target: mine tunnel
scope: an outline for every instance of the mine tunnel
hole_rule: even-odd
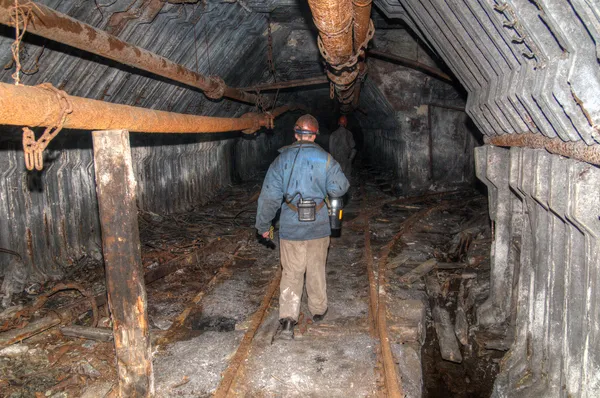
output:
[[[0,397],[8,397],[410,397],[600,397],[600,300],[599,296],[600,176],[600,7],[596,1],[520,0],[96,0],[0,0],[0,252]]]

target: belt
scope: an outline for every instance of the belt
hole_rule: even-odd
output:
[[[298,210],[296,206],[286,201],[286,204],[292,211],[297,212],[298,212]],[[325,206],[325,201],[324,201],[317,205],[316,206],[316,210],[317,212]]]

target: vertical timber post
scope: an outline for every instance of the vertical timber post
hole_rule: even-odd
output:
[[[120,392],[121,397],[147,397],[154,395],[154,378],[152,366],[147,311],[147,302],[141,258],[136,199],[136,183],[133,171],[129,137],[129,132],[125,130],[109,130],[92,132],[96,181],[109,307],[112,314],[114,339],[116,352]]]

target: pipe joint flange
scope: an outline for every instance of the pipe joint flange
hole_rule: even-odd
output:
[[[359,75],[359,71],[358,68],[354,68],[354,69],[342,71],[341,73],[335,73],[329,70],[327,71],[327,75],[330,80],[337,86],[348,86],[352,85]]]
[[[355,88],[353,86],[343,89],[336,89],[336,93],[337,95],[338,101],[342,104],[352,103],[354,96]]]
[[[259,130],[260,128],[264,126],[272,129],[273,123],[273,118],[268,115],[262,115],[258,113],[254,112],[250,112],[245,114],[240,117],[242,119],[253,119],[253,125],[246,129],[242,130],[242,133],[247,134],[252,134]]]
[[[357,80],[361,82],[361,83],[365,81],[367,73],[368,73],[368,65],[365,63],[367,62],[360,62],[359,64],[358,71],[358,75]]]
[[[223,79],[217,76],[212,76],[209,78],[212,85],[216,86],[213,89],[205,91],[205,94],[208,98],[217,100],[222,98],[224,94],[226,89],[226,85]]]

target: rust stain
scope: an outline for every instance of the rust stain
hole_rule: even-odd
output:
[[[57,29],[62,31],[74,33],[79,35],[83,30],[83,24],[69,17],[65,16],[58,15],[48,8],[42,5],[36,3],[36,7],[34,7],[34,13],[35,17],[40,21],[42,25],[49,29]],[[35,9],[35,8],[39,8],[39,11]]]
[[[583,102],[575,93],[572,86],[570,87],[572,96],[575,101],[578,105],[587,120],[589,125],[594,128],[597,128],[594,124],[591,116],[584,106]]]
[[[575,142],[565,142],[558,138],[548,138],[539,134],[531,133],[524,133],[522,134],[509,134],[493,137],[485,137],[483,141],[487,144],[509,147],[525,147],[537,149],[545,149],[549,152],[600,166],[600,144],[588,145],[581,141]]]
[[[332,84],[330,91],[330,97],[336,97],[341,106],[341,110],[345,113],[352,110],[352,103],[358,103],[358,94],[355,94],[355,83],[359,74],[358,64],[364,60],[364,49],[374,33],[374,27],[370,18],[371,0],[358,1],[353,5],[352,0],[308,0],[309,5],[315,24],[319,31],[319,37],[318,44],[320,52],[328,65],[327,74]],[[354,28],[354,38],[357,42],[353,44],[353,26]]]
[[[46,244],[48,248],[51,246],[50,243],[50,237],[48,221],[46,212],[44,212],[44,216],[43,219],[45,236],[46,240]]]
[[[118,39],[113,36],[109,36],[107,39],[110,51],[121,51],[126,47],[126,43]]]
[[[66,231],[67,227],[66,226],[66,218],[63,218],[61,221],[61,233],[63,240],[65,250],[68,246],[68,241]]]
[[[97,36],[96,30],[91,27],[86,25],[85,28],[89,42],[93,42]]]
[[[273,111],[271,116],[267,114],[246,118],[223,118],[187,115],[147,109],[115,104],[67,95],[68,100],[72,106],[73,111],[64,122],[63,127],[86,130],[99,130],[124,129],[133,132],[158,133],[212,133],[253,129],[260,125],[271,128],[273,119],[281,109],[288,110],[289,106],[279,108]],[[53,93],[41,88],[29,86],[17,86],[5,83],[0,83],[0,109],[12,109],[12,112],[0,112],[0,124],[36,126],[48,126],[48,122],[53,124],[55,119],[47,120],[49,118],[38,110],[46,108],[48,103],[56,103]]]
[[[34,260],[33,239],[32,233],[30,229],[28,227],[26,230],[27,249],[27,253],[31,261],[34,268],[35,268]]]
[[[45,38],[77,48],[163,77],[203,90],[211,90],[207,78],[155,54],[127,43],[106,32],[72,18],[40,4],[36,4],[34,10],[35,21],[27,27],[30,32]],[[151,21],[162,8],[164,4],[164,0],[150,0],[145,2],[142,8],[111,15],[109,23],[109,32],[111,26],[119,25],[111,31],[115,34],[123,28],[127,20],[142,17],[142,20]],[[236,89],[225,86],[226,96],[243,102],[256,103],[256,95],[243,93]],[[0,6],[3,12],[8,14],[12,5],[10,1],[3,1]],[[2,19],[5,23],[10,24],[3,15]],[[141,14],[146,7],[148,12]]]

